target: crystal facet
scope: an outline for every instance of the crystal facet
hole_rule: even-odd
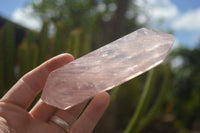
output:
[[[106,91],[149,70],[154,67],[163,62],[169,51],[175,39],[175,37],[169,34],[148,29],[142,28],[119,39],[92,52],[61,67],[50,73],[45,86],[44,90],[42,94],[42,99],[48,104],[56,107],[62,109],[66,109],[92,97],[101,92]]]

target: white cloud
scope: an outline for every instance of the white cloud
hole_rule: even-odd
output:
[[[42,23],[40,19],[32,14],[33,13],[33,9],[29,6],[25,8],[19,8],[15,10],[13,14],[11,19],[13,19],[11,20],[27,28],[29,28],[35,30],[40,30],[42,25]]]
[[[145,14],[146,13],[150,15],[152,19],[169,19],[173,18],[178,15],[178,10],[174,4],[173,4],[168,0],[136,0],[136,5],[137,5],[143,10],[145,10]]]
[[[176,19],[175,20],[173,23],[173,25],[172,25],[174,29],[178,30],[191,31],[199,31],[200,29],[200,8],[197,8],[199,9],[188,11],[190,12],[186,12],[186,13],[181,15]]]
[[[169,5],[163,8],[164,7],[161,7],[153,8],[151,12],[153,12],[151,14],[154,20],[155,19],[171,19],[175,18],[178,14],[178,12],[177,8],[173,5]]]
[[[178,44],[180,42],[184,44],[189,44],[188,39],[191,44],[196,44],[198,38],[200,33],[200,8],[196,9],[193,9],[188,12],[183,13],[178,10],[177,5],[173,4],[170,0],[133,0],[139,8],[140,9],[139,13],[138,18],[137,17],[139,23],[143,23],[147,22],[148,23],[148,27],[157,30],[167,31],[171,29],[177,34],[181,33],[185,33],[184,35],[180,36],[177,37],[178,41],[179,40]],[[34,29],[37,30],[41,29],[42,23],[40,19],[39,18],[32,15],[33,10],[30,6],[25,8],[20,8],[16,10],[15,11],[12,16],[12,20],[15,22],[20,24],[28,28]],[[134,15],[134,11],[129,10],[131,11],[127,12],[127,17],[131,17]],[[99,5],[98,9],[101,11],[104,11],[105,5]],[[110,16],[106,16],[104,20],[109,20]],[[39,3],[42,0],[34,0]],[[113,6],[113,10],[115,10],[115,8],[112,4],[111,7]]]
[[[192,9],[190,9],[190,11],[181,12],[178,8],[179,5],[175,5],[172,1],[173,0],[133,0],[139,8],[141,10],[139,15],[137,19],[138,19],[138,23],[143,23],[147,22],[147,27],[157,30],[166,31],[172,30],[176,36],[176,40],[179,40],[174,43],[174,45],[181,44],[189,48],[194,48],[198,42],[199,37],[200,33],[200,8]],[[177,46],[174,46],[173,49],[176,49]]]
[[[172,22],[179,14],[179,12],[176,6],[169,0],[136,0],[136,4],[142,11],[140,15],[139,13],[138,22],[139,22],[143,23],[146,19],[147,20],[150,28],[153,28],[158,30],[162,29],[168,29],[170,25],[166,25]],[[143,14],[147,14],[146,16],[149,18],[144,19],[145,15]]]
[[[136,0],[136,3],[144,12],[141,13],[141,15],[139,15],[138,20],[140,22],[144,22],[145,20],[149,21],[149,25],[151,28],[155,28],[158,27],[158,29],[173,29],[176,31],[195,31],[200,30],[200,8],[191,10],[187,12],[183,13],[179,11],[176,5],[174,4],[169,0]],[[149,19],[145,19],[143,14],[149,14],[146,16],[149,16]]]

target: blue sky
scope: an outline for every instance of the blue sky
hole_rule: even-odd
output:
[[[20,8],[24,6],[25,4],[26,6],[26,3],[33,1],[31,0],[1,0],[0,9],[0,14],[8,18],[11,18],[12,15],[17,8]]]
[[[156,30],[160,30],[164,31],[167,29],[171,29],[173,30],[176,37],[176,45],[180,44],[180,43],[187,47],[192,48],[194,48],[200,38],[200,0],[146,0],[145,2],[142,0],[136,0],[138,4],[138,6],[151,16],[151,19],[148,27]],[[32,1],[33,0],[1,0],[0,9],[0,15],[1,15],[7,18],[23,25],[30,28],[37,29],[41,26],[41,22],[39,22],[39,18],[34,18],[30,15],[30,11],[31,13],[32,9],[28,8],[24,10],[21,9],[28,3]],[[145,19],[144,15],[142,14],[138,17],[138,21],[142,23]],[[162,24],[161,26],[159,22],[161,19],[166,21]]]
[[[200,29],[196,29],[198,30],[190,30],[186,31],[176,32],[176,37],[180,38],[181,41],[182,39],[182,43],[185,43],[189,45],[193,45],[190,47],[192,47],[197,44],[199,40],[200,42]],[[193,12],[192,11],[200,9],[200,0],[171,0],[171,2],[175,4],[180,12],[183,14],[185,14],[189,12]],[[197,21],[195,19],[195,17],[193,21]],[[190,25],[192,25],[192,23],[187,24]],[[191,41],[192,39],[192,43]],[[200,23],[199,24],[200,26]]]
[[[198,0],[171,0],[171,2],[175,4],[176,6],[177,4],[178,9],[182,12],[184,13],[185,12],[195,9],[200,7],[200,1]]]

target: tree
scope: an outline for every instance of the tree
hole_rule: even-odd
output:
[[[69,32],[74,29],[79,28],[87,32],[91,32],[93,40],[94,48],[100,47],[101,45],[112,41],[126,34],[135,30],[143,25],[137,24],[137,17],[138,11],[136,6],[133,1],[129,0],[72,0],[41,0],[41,2],[35,2],[31,4],[34,10],[36,15],[38,16],[44,21],[48,20],[53,23],[60,22],[64,23],[66,28],[66,32]],[[130,17],[126,16],[128,11],[133,11],[134,16]]]
[[[177,58],[182,61],[181,65],[177,68],[175,69],[174,74],[174,88],[172,92],[174,105],[174,111],[177,118],[180,122],[182,126],[187,128],[189,129],[193,129],[199,127],[200,120],[200,116],[198,112],[200,112],[200,103],[199,105],[200,97],[200,69],[199,71],[200,65],[200,41],[198,45],[195,49],[188,49],[183,47],[176,50],[172,55],[173,58]]]

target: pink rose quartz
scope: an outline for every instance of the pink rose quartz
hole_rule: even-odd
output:
[[[48,104],[64,110],[84,101],[91,98],[97,94],[101,92],[106,91],[131,79],[149,70],[154,67],[163,62],[169,51],[175,39],[175,37],[169,34],[164,33],[144,28],[142,28],[121,38],[102,47],[84,56],[75,60],[68,64],[61,67],[50,73],[45,86],[44,90],[42,94],[42,100]]]

